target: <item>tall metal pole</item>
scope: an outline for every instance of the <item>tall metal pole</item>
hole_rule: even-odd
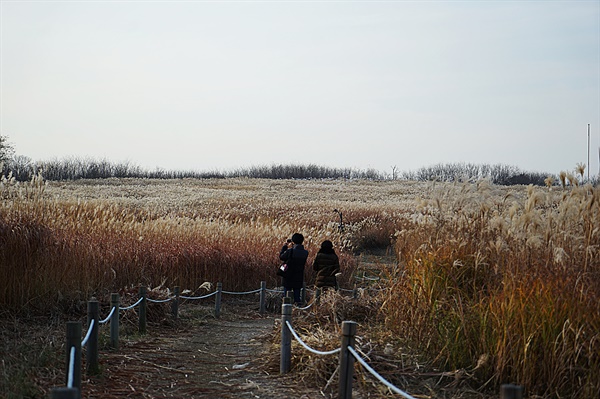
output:
[[[590,125],[588,122],[588,147],[587,171],[588,176],[587,177],[588,183],[590,179]]]
[[[599,133],[598,136],[599,140],[598,151],[598,177],[600,180],[600,129],[598,129]]]

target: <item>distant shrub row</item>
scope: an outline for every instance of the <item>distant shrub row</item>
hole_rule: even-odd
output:
[[[38,162],[33,162],[28,157],[16,156],[5,163],[3,173],[7,175],[12,172],[12,176],[19,181],[28,181],[40,171],[45,179],[54,181],[67,180],[110,178],[146,178],[169,179],[194,178],[225,178],[240,177],[274,179],[362,179],[381,180],[386,179],[385,175],[373,169],[361,170],[350,168],[335,168],[311,164],[305,165],[296,164],[282,165],[255,166],[228,171],[196,171],[192,170],[184,171],[170,171],[159,169],[150,171],[128,162],[115,163],[104,159],[100,160],[91,159],[71,158]]]
[[[19,181],[28,181],[40,171],[45,179],[54,181],[67,180],[114,178],[148,178],[171,179],[192,177],[193,178],[221,178],[226,177],[220,172],[168,171],[158,169],[150,171],[129,162],[116,163],[103,159],[99,160],[93,159],[70,158],[37,162],[32,162],[28,157],[16,157],[5,165],[5,176],[11,171],[14,178]]]
[[[104,159],[100,160],[91,159],[71,158],[38,162],[34,163],[27,157],[17,155],[5,163],[3,172],[7,176],[10,172],[17,181],[28,181],[40,171],[45,179],[54,181],[67,180],[113,178],[145,178],[170,179],[193,178],[224,178],[239,177],[273,179],[358,179],[381,180],[395,179],[417,181],[474,181],[488,178],[492,183],[502,185],[531,184],[539,186],[545,185],[545,179],[550,175],[556,182],[556,177],[545,173],[525,172],[514,166],[462,163],[454,163],[438,164],[421,168],[415,171],[387,174],[373,169],[361,170],[350,168],[335,168],[311,164],[303,165],[299,164],[255,166],[228,171],[171,171],[159,169],[150,171],[128,162],[115,163]]]
[[[424,181],[441,181],[445,182],[462,181],[475,181],[483,179],[489,179],[492,183],[500,185],[527,185],[532,184],[538,186],[545,186],[545,181],[549,176],[556,180],[556,177],[548,173],[529,172],[525,172],[514,166],[499,164],[494,165],[484,164],[460,163],[447,163],[423,167],[413,172],[406,172],[402,174],[402,178],[407,180]]]

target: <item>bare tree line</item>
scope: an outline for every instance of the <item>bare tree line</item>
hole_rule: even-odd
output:
[[[441,163],[435,165],[423,167],[413,172],[406,172],[401,174],[402,178],[407,180],[424,181],[440,181],[444,182],[465,181],[475,181],[485,179],[489,179],[492,183],[500,185],[506,185],[531,184],[544,187],[546,179],[550,176],[556,180],[556,176],[548,173],[532,172],[521,171],[518,167],[504,164],[496,164],[492,165],[488,164],[458,163]]]
[[[187,178],[224,178],[239,177],[273,179],[359,179],[382,180],[433,181],[447,182],[460,181],[475,181],[488,178],[492,183],[502,185],[531,184],[541,186],[547,184],[549,177],[558,184],[558,176],[547,173],[521,171],[518,167],[501,164],[443,163],[422,167],[414,171],[399,172],[396,166],[392,167],[390,174],[373,169],[337,168],[311,164],[279,164],[252,166],[228,171],[166,170],[160,169],[148,170],[130,162],[112,162],[106,159],[81,158],[75,157],[34,162],[31,158],[21,155],[16,155],[13,147],[6,136],[0,136],[0,157],[1,171],[4,176],[11,176],[18,181],[29,181],[40,172],[45,179],[53,181],[87,179],[120,178],[178,179]]]

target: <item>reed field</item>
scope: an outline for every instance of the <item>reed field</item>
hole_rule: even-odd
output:
[[[512,381],[526,386],[529,392],[546,397],[598,398],[600,390],[600,189],[588,186],[549,190],[523,187],[520,197],[511,192],[499,194],[494,187],[481,183],[477,185],[442,186],[435,189],[432,198],[418,202],[417,211],[397,237],[396,246],[402,267],[390,276],[390,290],[384,307],[389,327],[425,348],[448,369],[461,369],[484,384]]]
[[[375,351],[391,361],[381,363],[385,376],[401,385],[404,379],[392,359],[413,358],[412,375],[419,375],[413,363],[420,362],[430,375],[451,376],[454,383],[481,393],[497,391],[498,384],[511,382],[525,386],[528,397],[559,398],[598,398],[600,391],[600,188],[570,185],[564,187],[498,186],[482,181],[475,183],[439,183],[357,180],[275,180],[240,178],[214,179],[112,179],[47,182],[40,175],[25,184],[4,178],[0,187],[0,272],[4,279],[0,289],[0,307],[4,318],[18,313],[32,316],[81,309],[90,297],[106,298],[108,294],[142,286],[180,287],[190,293],[203,294],[201,284],[222,282],[225,290],[254,290],[265,280],[268,287],[277,287],[278,250],[294,231],[304,234],[310,262],[324,239],[332,240],[340,256],[343,271],[340,286],[352,289],[362,271],[363,254],[385,249],[397,259],[392,267],[371,268],[367,271],[380,279],[355,302],[334,292],[324,297],[323,312],[298,322],[321,343],[334,336],[340,320],[356,320]],[[332,364],[326,364],[310,377],[326,383]],[[314,366],[318,360],[306,358],[302,362]],[[343,214],[344,228],[340,229],[338,212]],[[307,269],[307,282],[311,283],[312,274]]]

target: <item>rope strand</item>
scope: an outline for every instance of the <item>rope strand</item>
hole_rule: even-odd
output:
[[[415,399],[415,398],[403,391],[398,388],[385,379],[363,360],[361,356],[350,346],[348,346],[348,350],[359,363],[377,379],[387,387],[393,392],[398,394],[402,396],[407,399]]]
[[[116,307],[113,307],[110,312],[106,319],[99,321],[100,324],[104,324],[108,322],[110,320],[114,313],[116,309]]]
[[[95,320],[93,319],[92,319],[89,327],[85,337],[82,341],[81,344],[82,347],[84,347],[87,343],[88,342],[91,335],[92,329],[93,329],[95,324]]]
[[[314,349],[310,347],[305,343],[302,340],[297,334],[289,322],[290,321],[286,321],[286,325],[296,340],[306,349],[310,352],[315,354],[324,356],[325,355],[329,355],[337,353],[341,351],[341,347],[330,351],[319,351]]]

